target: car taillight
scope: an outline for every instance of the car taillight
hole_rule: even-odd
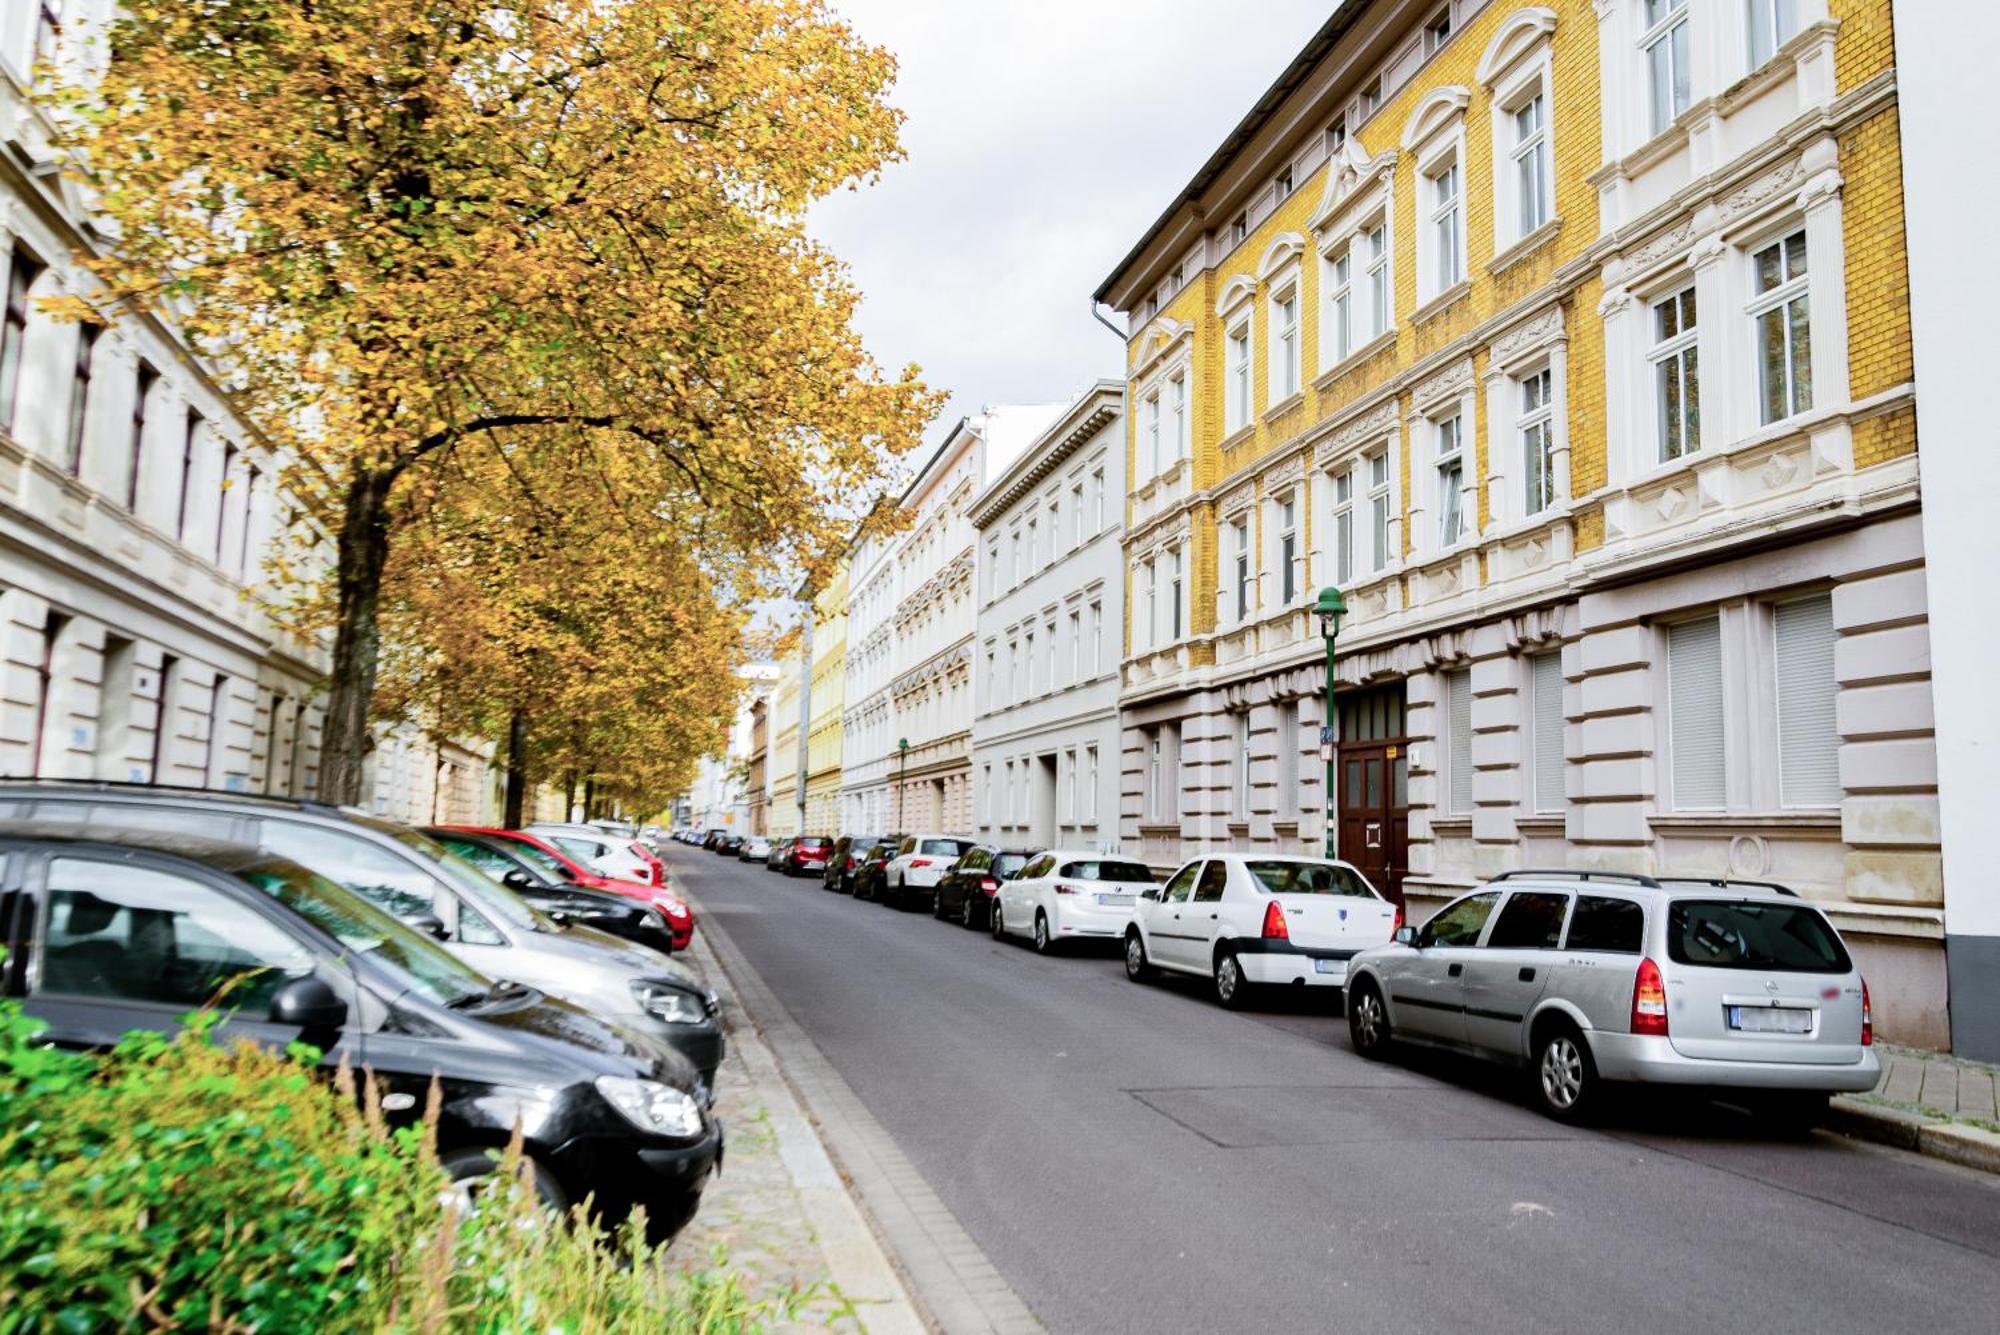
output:
[[[1058,883],[1055,888],[1058,894],[1063,895],[1075,895],[1081,893],[1077,887],[1065,884]]]
[[[1404,907],[1397,904],[1394,908],[1392,923],[1392,937],[1406,925]]]
[[[1862,990],[1862,1007],[1861,1046],[1872,1046],[1873,1034],[1871,995],[1864,977],[1861,984]]]
[[[1289,929],[1282,906],[1275,899],[1267,902],[1261,933],[1263,938],[1289,940]]]
[[[997,892],[1000,887],[1000,882],[992,878],[984,878],[981,883],[982,890],[988,893],[992,893]]]
[[[845,869],[850,871],[854,869],[856,864],[854,857],[850,856],[845,859]]]
[[[912,869],[927,867],[931,865],[931,859],[919,858],[911,861],[909,865]]]
[[[1663,978],[1657,965],[1649,958],[1643,958],[1637,970],[1631,1013],[1630,1030],[1635,1035],[1667,1036],[1669,1032],[1667,1002]]]

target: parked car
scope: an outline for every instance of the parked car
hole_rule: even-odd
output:
[[[993,845],[976,845],[964,854],[940,878],[932,895],[934,916],[958,921],[967,928],[987,928],[991,922],[990,905],[1004,882],[1019,874],[1038,850],[1001,848]]]
[[[724,856],[732,856],[739,852],[745,836],[727,831],[723,831],[718,834],[714,842],[710,845],[711,851]]]
[[[484,976],[512,980],[578,1005],[590,1013],[665,1042],[688,1057],[708,1079],[719,1064],[724,1044],[713,993],[657,951],[584,927],[557,924],[417,830],[317,802],[144,786],[52,781],[0,782],[0,819],[31,819],[93,830],[161,829],[259,847],[306,867],[444,943],[449,952]]]
[[[674,950],[685,950],[691,942],[694,926],[693,908],[670,886],[656,887],[603,875],[577,861],[543,837],[518,830],[446,825],[427,832],[435,834],[437,829],[478,836],[504,842],[545,872],[560,880],[586,888],[607,891],[650,904],[666,921]]]
[[[771,841],[763,836],[751,836],[745,839],[737,854],[738,860],[762,862],[771,854]]]
[[[442,1087],[436,1151],[453,1180],[471,1181],[495,1171],[495,1152],[518,1133],[542,1201],[558,1211],[589,1196],[601,1221],[614,1226],[643,1204],[651,1236],[661,1241],[691,1218],[724,1146],[702,1079],[686,1058],[518,983],[494,982],[350,892],[267,850],[166,831],[126,830],[107,837],[74,821],[0,824],[0,993],[22,997],[23,1010],[45,1022],[47,1041],[77,1050],[103,1050],[131,1030],[175,1033],[189,1013],[224,993],[227,1009],[216,1036],[280,1048],[301,1040],[322,1050],[322,1069],[366,1069],[379,1083],[383,1115],[394,1126],[420,1120],[433,1079]]]
[[[786,876],[823,875],[832,851],[833,841],[828,836],[801,835],[788,842],[780,868]]]
[[[768,851],[763,861],[766,870],[775,871],[780,870],[793,836],[785,836],[772,840]]]
[[[1445,906],[1420,928],[1399,930],[1393,943],[1357,955],[1347,987],[1350,1034],[1358,1053],[1377,1058],[1395,1041],[1446,1047],[1529,1068],[1539,1106],[1561,1121],[1595,1114],[1609,1082],[1713,1087],[1758,1095],[1772,1111],[1799,1122],[1821,1113],[1831,1093],[1872,1090],[1879,1078],[1868,987],[1836,930],[1821,912],[1782,886],[1577,872],[1511,872]]]
[[[880,900],[884,894],[886,883],[886,866],[897,854],[901,844],[901,836],[888,836],[867,850],[853,876],[852,893],[855,900]]]
[[[852,894],[854,876],[869,849],[883,841],[879,836],[859,836],[845,835],[836,839],[822,875],[822,889]]]
[[[1402,924],[1402,909],[1386,899],[1350,863],[1305,857],[1255,854],[1225,854],[1186,862],[1161,889],[1142,892],[1125,936],[1126,972],[1133,981],[1146,981],[1156,968],[1212,978],[1216,1000],[1233,1009],[1247,1004],[1253,988],[1266,985],[1339,988],[1346,980],[1350,961],[1362,948],[1387,942]]]
[[[988,921],[994,939],[1028,935],[1038,953],[1047,954],[1068,942],[1090,939],[1118,942],[1131,924],[1140,893],[1160,888],[1150,868],[1138,861],[1086,851],[1054,850],[1037,855],[1013,877],[1000,882]]]
[[[929,907],[937,881],[974,844],[970,840],[938,835],[910,835],[903,838],[895,855],[885,866],[881,902],[893,908]]]
[[[613,834],[590,824],[534,822],[524,828],[548,839],[573,857],[607,876],[661,886],[666,882],[664,864],[654,852],[629,835]]]
[[[563,876],[558,863],[537,859],[529,846],[502,838],[443,827],[429,827],[424,832],[456,856],[501,882],[534,908],[558,922],[573,922],[666,952],[675,949],[674,936],[664,915],[642,898],[582,886]]]

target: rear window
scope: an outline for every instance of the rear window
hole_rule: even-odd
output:
[[[1260,861],[1252,860],[1245,863],[1247,869],[1266,891],[1273,894],[1318,894],[1375,899],[1374,893],[1362,877],[1351,868],[1333,863],[1313,862]]]
[[[829,847],[831,841],[824,837],[801,837],[795,841],[794,847],[804,849],[823,850]]]
[[[921,841],[920,846],[916,851],[924,855],[957,857],[970,845],[966,842],[950,839],[926,839]]]
[[[995,854],[992,863],[993,868],[1003,880],[1015,878],[1028,861],[1028,855],[1021,853],[1003,853]]]
[[[1087,880],[1120,883],[1152,883],[1154,879],[1148,867],[1134,862],[1111,860],[1073,862],[1063,865],[1061,876]]]
[[[1850,959],[1835,931],[1817,911],[1799,904],[1686,900],[1674,902],[1668,912],[1668,954],[1674,962],[1695,966],[1784,972],[1845,973],[1851,969]]]
[[[1566,945],[1569,951],[1587,950],[1633,954],[1641,953],[1644,934],[1644,910],[1636,901],[1588,895],[1580,895],[1572,913]]]

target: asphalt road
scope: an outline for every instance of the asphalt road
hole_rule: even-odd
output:
[[[1716,1105],[1645,1100],[1601,1130],[1567,1130],[1530,1109],[1509,1076],[1475,1063],[1413,1056],[1378,1065],[1355,1057],[1334,1011],[1301,1005],[1240,1014],[1221,1011],[1196,981],[1133,986],[1111,955],[1047,958],[920,915],[860,902],[702,851],[675,849],[673,863],[710,923],[725,931],[1026,1302],[1054,1332],[1519,1331],[1993,1332],[2000,1327],[2000,1183],[1984,1175],[1821,1133],[1801,1142],[1763,1134],[1748,1117]]]

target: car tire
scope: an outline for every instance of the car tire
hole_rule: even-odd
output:
[[[1531,1074],[1536,1101],[1544,1113],[1556,1121],[1578,1124],[1594,1118],[1603,1099],[1602,1084],[1581,1031],[1567,1022],[1549,1025],[1535,1038]]]
[[[903,892],[900,884],[891,885],[885,882],[880,902],[886,907],[901,911],[903,907]]]
[[[1385,1002],[1377,985],[1371,979],[1363,978],[1355,983],[1352,995],[1346,1002],[1347,1019],[1351,1044],[1355,1052],[1364,1059],[1379,1060],[1385,1057],[1393,1040]]]
[[[988,930],[992,939],[997,942],[1004,942],[1007,938],[1004,921],[997,898],[988,902]]]
[[[1147,957],[1142,936],[1135,928],[1127,933],[1124,946],[1125,973],[1130,981],[1137,983],[1150,982],[1156,975],[1157,969]]]
[[[1248,1003],[1251,986],[1244,975],[1240,962],[1233,951],[1222,951],[1215,959],[1213,978],[1216,999],[1225,1009],[1242,1010]]]
[[[1051,934],[1049,923],[1045,912],[1038,909],[1036,913],[1033,931],[1033,946],[1038,954],[1046,955],[1053,954],[1058,944]]]
[[[932,917],[937,920],[943,920],[946,916],[943,897],[940,890],[933,890],[930,909]]]
[[[440,1163],[451,1183],[466,1190],[469,1197],[476,1198],[485,1180],[496,1177],[501,1168],[502,1150],[492,1147],[466,1147],[441,1155]],[[523,1156],[532,1176],[535,1192],[542,1206],[559,1217],[566,1216],[568,1209],[567,1197],[560,1184],[549,1170],[532,1156]]]
[[[959,920],[961,926],[968,930],[972,930],[976,927],[973,895],[968,893],[961,897]]]

